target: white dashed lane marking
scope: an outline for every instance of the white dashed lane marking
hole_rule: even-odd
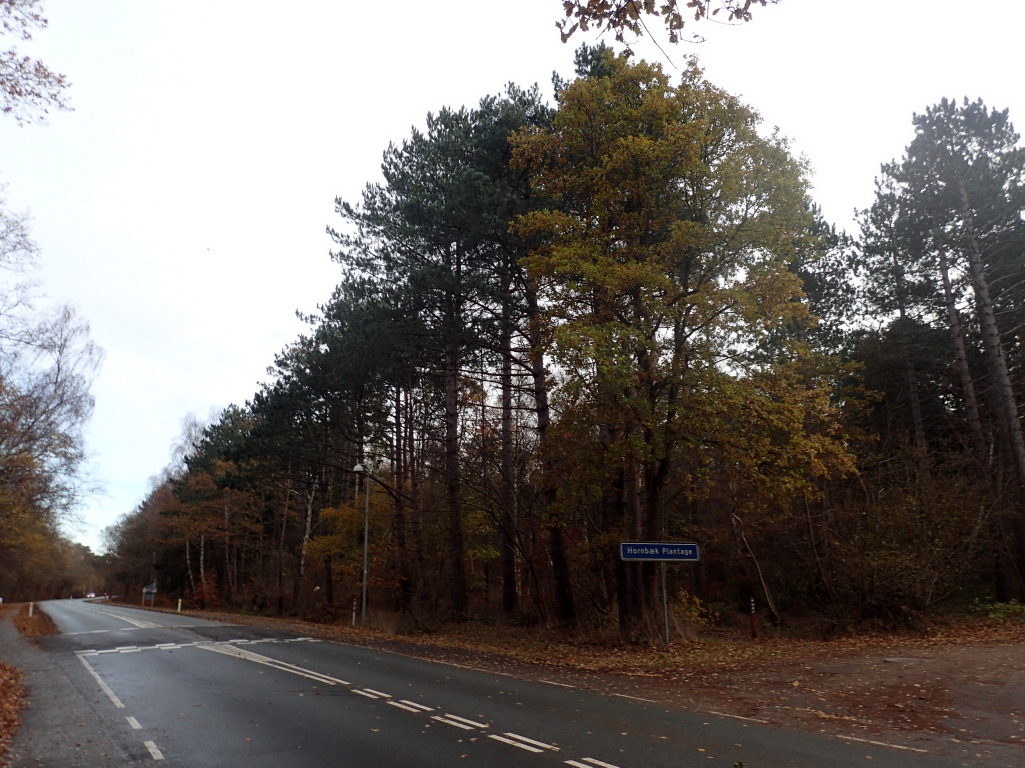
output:
[[[432,719],[464,730],[473,730],[474,726],[464,724],[455,720],[448,719],[447,717],[437,716],[433,716]]]
[[[537,741],[521,735],[509,732],[500,735],[494,734],[489,734],[489,738],[529,751],[535,753],[540,753],[545,750],[555,751],[559,751],[559,747],[543,742]]]
[[[112,649],[98,650],[93,649],[76,652],[79,658],[118,708],[125,707],[83,657],[112,653],[136,653],[148,650],[170,650],[193,647],[256,663],[330,685],[347,685],[353,693],[375,700],[385,700],[390,705],[411,713],[418,714],[434,712],[435,708],[406,699],[394,700],[391,695],[371,688],[356,689],[352,683],[236,647],[243,644],[305,642],[321,642],[312,637],[286,639],[267,638],[256,640],[235,639],[227,641],[200,641],[189,643],[163,643],[151,646],[120,646]],[[555,745],[510,732],[501,734],[487,734],[490,739],[536,754],[548,751],[556,752],[561,750]],[[434,720],[467,731],[488,729],[491,725],[448,713],[430,716]],[[620,768],[612,764],[588,757],[578,760],[565,760],[564,764],[577,768]],[[164,756],[152,741],[146,741],[145,745],[155,760],[163,760]],[[142,729],[135,717],[126,717],[133,729]],[[547,681],[543,682],[569,688],[573,686]],[[650,701],[620,694],[612,694],[628,698]]]
[[[392,706],[402,709],[406,711],[419,714],[422,711],[420,710],[397,701],[388,701],[387,703]]]
[[[144,741],[143,743],[146,747],[150,753],[154,760],[163,760],[164,757],[161,751],[156,745],[153,741]]]
[[[489,738],[508,744],[533,753],[541,753],[543,750],[528,744],[518,742],[500,735],[494,734],[489,734]]]
[[[470,726],[483,729],[489,727],[489,724],[481,723],[448,713],[444,716],[453,720],[459,721]]]
[[[536,741],[527,737],[513,733],[505,732],[503,735],[509,738],[521,741],[540,748],[553,751],[559,751],[559,747],[544,742]]]

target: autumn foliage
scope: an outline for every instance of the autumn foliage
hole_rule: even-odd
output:
[[[359,201],[338,200],[333,236],[342,277],[331,300],[308,318],[310,330],[274,359],[273,381],[205,427],[188,427],[180,457],[139,508],[108,531],[115,578],[126,595],[155,580],[168,599],[350,622],[367,586],[370,625],[412,632],[448,620],[481,619],[645,641],[660,637],[663,618],[659,565],[619,560],[619,541],[698,541],[701,562],[668,567],[669,619],[677,638],[715,622],[732,623],[751,605],[774,623],[812,615],[826,627],[915,623],[927,610],[971,596],[1022,597],[1025,531],[1014,409],[1023,389],[1020,151],[1004,114],[947,103],[916,118],[916,137],[903,161],[885,167],[874,207],[863,213],[859,238],[834,231],[811,201],[805,165],[749,108],[689,66],[674,81],[657,66],[586,46],[578,55],[576,80],[556,82],[556,106],[514,85],[470,109],[442,109],[383,155],[383,181],[368,185]]]

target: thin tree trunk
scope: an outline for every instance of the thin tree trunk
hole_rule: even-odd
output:
[[[186,540],[185,545],[185,549],[188,581],[193,595],[195,595],[196,589],[196,583],[193,571],[190,552],[190,542]]]

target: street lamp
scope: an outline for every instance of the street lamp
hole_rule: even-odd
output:
[[[366,469],[359,463],[352,469],[357,475],[364,474],[365,478],[365,501],[364,534],[363,568],[362,587],[361,627],[365,627],[367,607],[368,552],[369,536],[369,512],[370,490],[370,479]]]

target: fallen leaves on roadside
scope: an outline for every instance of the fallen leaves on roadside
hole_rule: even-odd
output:
[[[31,618],[29,614],[29,604],[23,604],[18,612],[12,619],[12,623],[24,637],[37,637],[58,634],[59,630],[52,620],[38,606],[34,607]]]
[[[19,714],[24,694],[19,671],[5,664],[0,661],[0,763],[20,723]]]

